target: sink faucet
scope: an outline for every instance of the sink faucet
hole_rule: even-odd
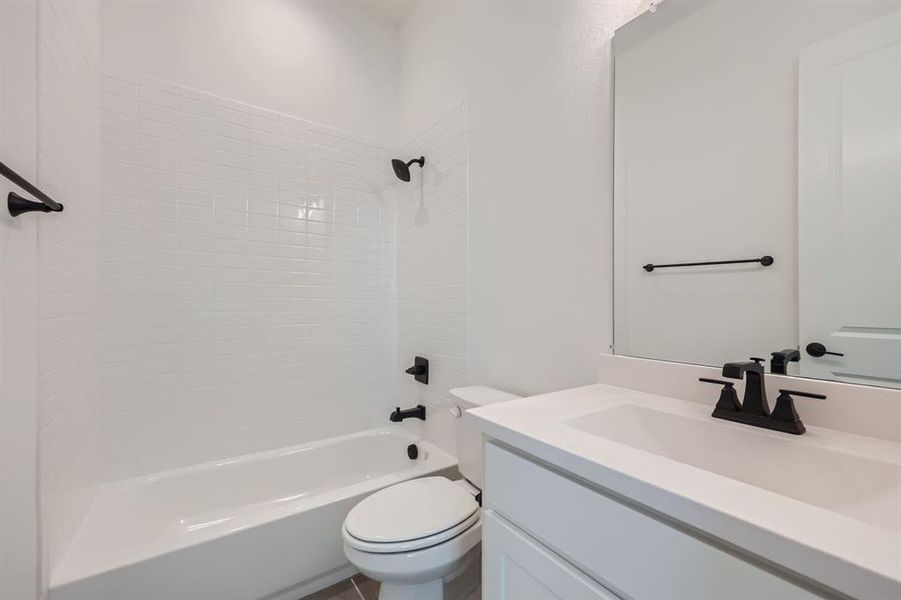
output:
[[[723,364],[722,376],[734,379],[746,378],[746,382],[741,411],[746,414],[767,417],[771,414],[766,396],[766,392],[764,384],[764,367],[762,363],[765,359],[752,357],[749,362],[735,362]]]
[[[775,408],[771,413],[768,405],[764,383],[764,368],[762,364],[764,359],[751,357],[751,362],[739,362],[727,363],[723,366],[722,375],[732,379],[740,379],[744,376],[746,380],[744,399],[739,403],[732,382],[706,378],[700,378],[700,382],[723,385],[720,398],[712,413],[713,417],[772,430],[799,435],[804,433],[806,429],[795,408],[793,396],[820,399],[826,399],[824,395],[792,390],[781,389]]]
[[[789,362],[798,362],[801,358],[801,354],[797,348],[788,348],[776,352],[772,352],[771,355],[770,372],[773,374],[787,374],[787,366]]]

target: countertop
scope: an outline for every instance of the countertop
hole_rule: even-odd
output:
[[[710,418],[715,398],[708,405],[599,384],[496,404],[467,411],[465,418],[482,433],[594,485],[627,498],[794,573],[851,596],[863,598],[901,598],[901,443],[809,426],[806,435],[794,436]],[[623,405],[632,405],[699,420],[712,421],[734,430],[752,431],[758,445],[769,439],[790,453],[795,446],[803,450],[825,449],[875,461],[891,476],[881,484],[875,504],[867,497],[861,506],[851,506],[841,512],[806,502],[573,427],[572,420]],[[816,483],[817,472],[797,473],[800,478]],[[784,465],[774,464],[766,468],[778,469]]]

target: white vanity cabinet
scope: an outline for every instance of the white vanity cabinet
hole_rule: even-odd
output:
[[[492,510],[486,510],[483,517],[483,564],[482,593],[485,600],[543,600],[566,599],[593,600],[618,600],[616,596],[520,530],[505,521]]]
[[[485,455],[486,472],[485,521],[483,532],[483,596],[485,600],[559,598],[563,599],[616,598],[614,592],[638,600],[664,598],[758,599],[762,598],[805,599],[822,597],[784,575],[707,541],[670,522],[666,522],[495,443],[488,442]]]

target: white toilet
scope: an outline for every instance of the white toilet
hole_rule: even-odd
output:
[[[344,552],[350,562],[364,574],[381,582],[379,600],[459,600],[476,595],[479,588],[481,524],[480,489],[483,484],[483,453],[480,433],[463,428],[463,418],[455,421],[459,469],[465,479],[452,481],[444,477],[431,477],[407,481],[388,487],[366,498],[350,511],[343,525]],[[473,386],[450,390],[461,410],[514,399],[518,396],[484,386]]]

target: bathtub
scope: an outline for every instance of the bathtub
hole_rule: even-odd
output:
[[[457,463],[453,457],[396,425],[291,447],[114,482],[102,486],[58,569],[52,574],[50,600],[295,600],[355,573],[342,551],[341,525],[348,512],[360,500],[378,489],[404,480],[435,474],[453,475]],[[420,453],[416,460],[408,459],[407,446],[416,442]]]

